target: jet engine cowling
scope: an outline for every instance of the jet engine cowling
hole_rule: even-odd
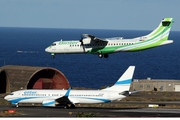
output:
[[[56,106],[56,101],[54,100],[44,100],[42,103],[43,106],[47,106],[54,107]]]

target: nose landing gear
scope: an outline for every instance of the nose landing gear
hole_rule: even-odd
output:
[[[51,53],[51,58],[54,59],[55,58],[55,54],[53,53]]]

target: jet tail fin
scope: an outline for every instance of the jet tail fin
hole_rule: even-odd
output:
[[[164,36],[164,40],[168,40],[168,38],[171,28],[173,22],[173,18],[165,18],[163,19],[162,19],[158,27],[149,34],[143,37],[145,37],[150,38],[155,37],[162,36],[160,37]]]
[[[152,48],[159,46],[173,43],[173,40],[168,40],[168,39],[172,25],[173,21],[173,18],[166,18],[162,19],[162,20],[157,28],[150,33],[144,36],[138,37],[133,39],[136,39],[138,43],[141,42],[142,42],[144,43],[140,45],[136,48],[132,50],[140,50],[138,51]]]
[[[124,73],[117,81],[113,86],[103,89],[101,90],[116,91],[122,92],[125,91],[129,91],[130,86],[132,81],[133,73],[134,75],[135,66],[129,66],[129,67]]]

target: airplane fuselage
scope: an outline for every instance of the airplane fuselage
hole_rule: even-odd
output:
[[[115,100],[120,100],[125,97],[129,96],[130,92],[129,93],[130,86],[132,82],[133,73],[134,73],[135,66],[129,66],[129,67],[124,73],[116,82],[113,86],[99,90],[71,90],[71,88],[70,88],[67,90],[59,90],[49,89],[45,90],[33,89],[21,90],[15,91],[4,97],[4,99],[5,99],[18,107],[18,104],[21,103],[40,103],[44,106],[51,106],[55,107],[56,106],[63,105],[66,107],[70,105],[70,107],[75,107],[75,104],[80,103],[104,103],[111,102]]]
[[[99,53],[108,54],[121,51],[124,52],[131,52],[140,51],[145,49],[147,48],[143,47],[145,45],[149,43],[150,42],[145,43],[143,40],[139,39],[140,40],[136,39],[133,40],[129,39],[126,39],[122,40],[108,40],[108,42],[107,43],[99,42],[100,43],[92,42],[84,42],[84,44],[85,45],[81,46],[81,42],[77,41],[57,41],[53,43],[54,44],[50,46],[45,50],[51,53],[58,54],[71,54],[86,53],[90,53],[95,54]],[[172,40],[168,40],[163,42],[159,45],[159,46],[172,43],[174,42]],[[153,45],[146,49],[149,49],[157,46]]]
[[[163,19],[157,28],[153,31],[147,35],[142,36],[130,39],[123,39],[122,37],[102,38],[98,38],[92,35],[87,34],[83,34],[83,35],[85,38],[80,39],[82,40],[62,41],[63,40],[54,42],[51,46],[50,46],[45,49],[46,52],[51,53],[52,57],[53,56],[56,54],[72,54],[85,53],[98,54],[98,55],[100,58],[104,56],[106,58],[108,58],[108,54],[114,53],[122,51],[123,52],[131,52],[140,51],[153,48],[155,47],[173,43],[173,40],[168,40],[168,38],[172,24],[173,20],[173,18],[166,18],[164,19]]]
[[[67,91],[68,90],[38,90],[32,89],[34,90],[22,90],[15,92],[5,97],[5,99],[9,99],[9,100],[12,104],[19,103],[43,103],[43,101],[51,100],[55,100],[56,99],[64,96]],[[114,100],[119,99],[119,100],[127,96],[122,95],[117,93],[120,93],[118,92],[111,91],[93,90],[71,90],[69,95],[68,98],[71,101],[73,101],[73,103],[105,103],[110,102]],[[10,97],[11,99],[8,98]]]

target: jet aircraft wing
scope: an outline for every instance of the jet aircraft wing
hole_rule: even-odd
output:
[[[64,103],[67,104],[71,104],[72,103],[69,99],[68,97],[71,89],[69,88],[64,96],[61,97],[56,99],[55,101],[62,104]]]
[[[83,34],[84,37],[88,37],[92,39],[91,40],[99,42],[108,42],[106,39],[100,38],[97,37],[89,34]]]
[[[57,102],[61,104],[64,104],[62,103],[67,104],[71,104],[72,102],[67,98],[69,97],[64,96],[62,97],[61,97],[55,100]]]

